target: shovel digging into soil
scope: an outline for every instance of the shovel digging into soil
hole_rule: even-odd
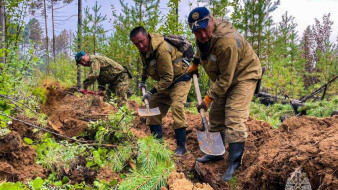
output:
[[[200,109],[200,113],[202,118],[202,123],[204,130],[204,131],[197,130],[197,137],[201,151],[209,155],[223,155],[225,152],[225,148],[223,142],[223,141],[219,132],[209,132],[208,127],[208,123],[207,119],[205,115],[205,111],[204,109]],[[194,82],[195,90],[197,96],[198,104],[201,104],[202,100],[200,91],[198,83],[198,79],[196,74],[193,74],[193,78]]]
[[[143,109],[139,108],[138,110],[138,114],[141,116],[150,116],[159,115],[161,114],[160,111],[158,107],[150,109],[149,107],[149,103],[148,99],[145,98],[144,100],[146,107],[146,109]],[[146,91],[145,93],[145,89],[143,86],[142,90],[142,94],[145,95]]]

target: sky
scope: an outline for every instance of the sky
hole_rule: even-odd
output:
[[[338,0],[281,0],[281,3],[278,7],[272,14],[273,20],[277,22],[281,21],[282,16],[287,10],[289,15],[295,17],[294,22],[298,24],[297,29],[299,36],[302,36],[303,32],[308,25],[313,25],[315,22],[315,18],[322,22],[322,18],[324,14],[330,13],[330,18],[334,23],[332,27],[332,34],[330,40],[333,42],[337,43],[338,31]],[[56,10],[55,14],[56,16],[56,33],[60,33],[64,29],[71,29],[76,32],[77,20],[77,0],[74,0],[74,2],[60,9]],[[104,24],[107,29],[111,29],[112,27],[111,19],[113,19],[112,16],[111,4],[114,3],[115,8],[118,12],[121,8],[119,4],[119,0],[98,0],[98,4],[101,5],[101,15],[107,15],[107,20]],[[187,16],[192,9],[188,6],[188,2],[192,2],[196,6],[202,6],[205,4],[203,3],[196,4],[197,0],[181,0],[179,8],[179,14],[181,22],[186,22]],[[87,6],[91,7],[95,5],[96,0],[83,0],[83,9]],[[161,0],[160,9],[163,12],[169,12],[166,4],[169,0]],[[37,16],[38,19],[44,28],[43,16]],[[133,1],[129,0],[123,0],[127,3]],[[51,37],[51,32],[49,34]],[[48,25],[51,26],[51,23]]]

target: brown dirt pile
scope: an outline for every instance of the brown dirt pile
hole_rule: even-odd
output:
[[[338,189],[337,171],[338,167],[338,149],[337,151],[338,139],[337,130],[338,116],[323,119],[304,116],[302,117],[295,117],[285,120],[282,126],[278,129],[272,129],[270,125],[266,122],[249,119],[247,123],[247,127],[249,135],[245,145],[245,151],[243,156],[242,165],[235,174],[237,182],[237,189],[284,189],[287,179],[296,168],[301,167],[302,171],[307,175],[311,183],[312,189]],[[223,160],[211,163],[203,164],[196,162],[196,158],[205,155],[200,151],[196,137],[196,127],[201,125],[201,120],[199,115],[193,114],[186,112],[186,114],[189,125],[187,129],[187,147],[189,153],[175,159],[177,171],[182,172],[192,181],[197,182],[200,180],[210,184],[214,189],[231,189],[228,183],[220,180],[227,168],[227,161],[228,153],[226,152]],[[163,134],[165,141],[169,148],[174,151],[176,147],[175,135],[171,127],[173,122],[170,111],[163,120]],[[135,120],[134,127],[136,131],[143,131],[142,135],[149,135],[150,131],[145,124],[145,119],[137,117]]]
[[[338,167],[338,136],[337,132],[338,126],[338,116],[323,119],[305,116],[299,118],[295,117],[285,120],[278,130],[275,131],[269,139],[265,140],[265,143],[261,145],[257,151],[251,151],[247,149],[244,157],[242,170],[237,177],[240,181],[239,186],[240,189],[284,189],[287,179],[294,170],[299,167],[306,173],[311,183],[312,189],[338,189],[337,171]]]
[[[5,181],[10,181],[12,182],[21,181],[25,182],[31,178],[42,177],[42,178],[46,177],[45,173],[46,173],[44,169],[39,165],[35,163],[36,155],[36,151],[29,146],[23,146],[22,140],[20,136],[17,132],[13,131],[0,139],[0,182]]]
[[[73,89],[63,89],[59,83],[54,83],[46,85],[47,93],[47,100],[42,110],[49,118],[48,123],[51,127],[53,129],[61,135],[65,135],[70,137],[77,136],[83,132],[87,129],[87,125],[90,120],[96,120],[102,118],[106,118],[109,113],[117,111],[115,110],[117,109],[110,105],[103,102],[103,98],[99,96],[95,95],[88,95],[74,94],[75,90]]]

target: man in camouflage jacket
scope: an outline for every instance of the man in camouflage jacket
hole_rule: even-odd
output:
[[[201,104],[196,107],[199,109],[204,108],[206,111],[212,102],[212,104],[209,115],[210,125],[210,131],[215,132],[221,132],[222,137],[229,145],[229,161],[228,168],[222,179],[228,181],[232,176],[234,172],[240,165],[244,149],[244,143],[248,135],[245,125],[249,115],[250,107],[250,103],[256,87],[257,80],[261,78],[261,65],[257,56],[251,46],[237,31],[230,22],[215,20],[206,7],[198,7],[191,11],[188,18],[189,25],[196,38],[196,43],[198,46],[198,50],[191,65],[188,69],[188,73],[192,73],[197,72],[199,63],[202,65],[209,78],[213,83]],[[223,156],[217,156],[207,155],[196,160],[203,163],[223,159]]]
[[[167,113],[169,108],[171,107],[172,114],[174,122],[172,127],[175,131],[175,133],[177,144],[176,154],[181,155],[186,152],[185,141],[186,143],[186,129],[188,125],[185,118],[184,107],[191,84],[191,77],[185,73],[188,67],[188,66],[181,61],[178,60],[183,57],[182,52],[178,51],[176,47],[171,45],[165,41],[163,36],[159,34],[150,34],[142,27],[135,27],[130,33],[130,39],[139,50],[143,64],[142,80],[139,87],[146,87],[146,80],[148,76],[159,82],[155,84],[154,88],[147,92],[143,97],[148,99],[150,108],[159,107],[161,115],[147,117],[146,123],[150,126],[151,132],[158,138],[162,138],[162,119]]]
[[[117,102],[119,106],[126,102],[127,98],[127,93],[129,82],[129,78],[127,70],[122,66],[116,62],[109,58],[103,56],[95,55],[89,55],[82,51],[77,53],[75,57],[76,63],[86,67],[91,67],[91,72],[85,80],[84,79],[83,85],[85,90],[97,80],[98,82],[98,89],[101,91],[106,91],[106,96],[109,100],[111,97],[111,93],[114,93],[117,97]],[[106,89],[106,84],[109,84],[108,88]]]

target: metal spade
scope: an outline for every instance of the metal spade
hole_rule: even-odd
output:
[[[158,107],[154,108],[149,109],[151,108],[149,108],[149,103],[148,99],[145,98],[144,100],[146,107],[146,109],[143,109],[139,108],[138,110],[138,114],[141,116],[150,116],[159,115],[161,114],[159,109]],[[143,95],[147,92],[145,92],[145,88],[142,88],[142,93]]]
[[[207,119],[205,115],[205,111],[204,109],[200,109],[200,113],[202,118],[202,123],[205,130],[201,131],[197,130],[197,137],[201,151],[209,155],[222,155],[225,153],[225,149],[222,138],[220,134],[220,132],[209,132],[208,127],[208,123]],[[193,74],[193,78],[194,82],[195,90],[197,96],[198,104],[201,104],[202,100],[200,91],[198,83],[198,79],[196,74]]]

